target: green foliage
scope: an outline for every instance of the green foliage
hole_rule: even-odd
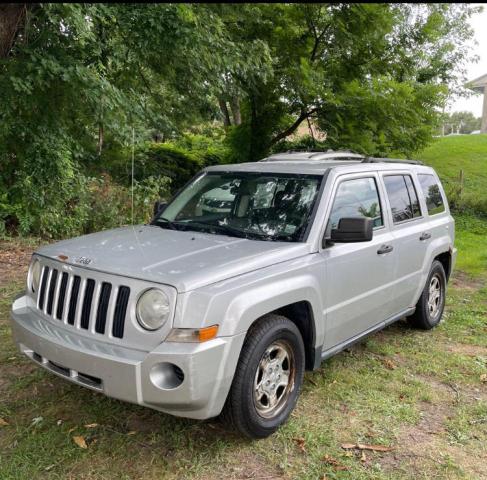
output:
[[[23,14],[9,26],[9,15],[0,15],[0,33],[13,28],[14,36],[0,37],[0,231],[62,236],[101,226],[118,215],[109,210],[87,227],[91,179],[109,173],[112,193],[119,199],[116,182],[125,188],[129,185],[132,133],[137,146],[136,181],[150,176],[168,176],[173,192],[205,165],[227,162],[254,161],[285,145],[286,139],[303,122],[311,119],[328,133],[326,147],[352,149],[374,155],[408,155],[425,147],[438,123],[437,113],[445,104],[449,91],[458,91],[472,33],[466,21],[477,8],[463,4],[97,4],[82,3],[74,4],[9,4]],[[219,126],[224,118],[226,129]]]
[[[272,73],[257,79],[252,76],[235,78],[233,84],[243,92],[242,124],[231,131],[229,136],[235,157],[252,161],[264,156],[272,146],[288,136],[306,119],[313,118],[328,134],[328,144],[333,147],[348,148],[374,155],[401,153],[408,155],[424,147],[430,139],[438,114],[445,103],[449,88],[457,90],[462,83],[462,68],[469,55],[467,45],[473,34],[466,20],[477,8],[466,5],[424,4],[282,4],[243,8],[230,5],[222,7],[221,14],[229,33],[236,42],[252,42],[255,37],[267,43],[271,58]],[[235,22],[235,9],[239,9],[240,22]]]
[[[438,173],[447,192],[451,206],[458,210],[479,212],[487,215],[487,197],[486,193],[487,185],[487,135],[462,135],[436,138],[429,146],[416,155],[417,158],[434,167]],[[463,171],[463,187],[460,180],[460,171]]]

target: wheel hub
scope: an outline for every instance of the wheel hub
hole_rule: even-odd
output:
[[[428,299],[428,309],[430,317],[434,319],[439,313],[441,309],[441,301],[442,297],[441,284],[440,278],[435,274],[430,281]]]
[[[269,346],[264,353],[259,363],[256,373],[254,383],[254,402],[258,413],[262,416],[268,418],[277,415],[285,405],[289,396],[293,389],[294,385],[294,358],[292,349],[288,343],[283,341],[276,341]]]

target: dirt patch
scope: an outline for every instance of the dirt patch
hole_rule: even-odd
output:
[[[451,283],[455,288],[462,289],[472,292],[476,291],[480,289],[485,286],[485,280],[478,278],[474,278],[464,272],[460,271],[455,271],[451,279]]]
[[[12,282],[18,281],[25,278],[32,253],[36,247],[19,244],[11,241],[0,241],[0,288],[3,287]]]
[[[421,419],[416,425],[406,426],[400,430],[396,442],[397,448],[393,454],[381,458],[381,464],[385,471],[428,471],[433,464],[447,466],[451,459],[466,473],[468,478],[487,478],[487,464],[480,461],[464,446],[450,442],[445,424],[455,413],[455,407],[460,404],[472,402],[479,399],[479,389],[443,383],[433,378],[419,376],[437,392],[442,399],[434,403],[421,402],[417,405],[421,412]]]
[[[454,353],[472,357],[487,357],[487,347],[478,346],[474,345],[459,343],[455,343],[453,344],[448,344],[446,348],[448,351]]]
[[[277,467],[273,468],[265,459],[254,453],[247,452],[240,450],[232,459],[231,464],[222,465],[209,475],[198,477],[201,480],[212,480],[216,478],[222,478],[236,480],[258,479],[275,480],[282,480],[286,478],[282,471]]]

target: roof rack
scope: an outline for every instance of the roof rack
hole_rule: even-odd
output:
[[[424,163],[420,161],[415,160],[403,159],[381,158],[369,157],[367,157],[362,160],[362,163],[400,163],[409,164],[420,165],[424,165]]]
[[[259,161],[261,162],[284,161],[308,161],[313,160],[317,161],[322,160],[346,160],[361,161],[366,157],[349,150],[339,150],[335,151],[330,149],[328,150],[319,151],[313,150],[291,150],[284,152],[274,154]]]

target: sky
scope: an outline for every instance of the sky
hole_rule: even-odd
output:
[[[467,76],[468,80],[473,80],[487,73],[487,5],[484,5],[484,11],[479,14],[474,15],[471,19],[470,23],[474,30],[475,34],[475,39],[478,44],[473,47],[473,52],[480,57],[478,62],[470,64],[467,69]],[[453,99],[449,110],[450,112],[459,111],[470,111],[477,117],[481,117],[483,95],[474,95],[467,99],[463,98],[459,98]]]

